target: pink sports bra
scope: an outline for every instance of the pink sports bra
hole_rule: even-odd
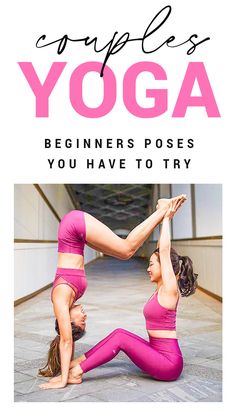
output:
[[[176,330],[176,309],[168,309],[160,305],[158,301],[158,294],[156,291],[151,298],[147,302],[144,307],[143,312],[144,316],[146,320],[146,330]]]

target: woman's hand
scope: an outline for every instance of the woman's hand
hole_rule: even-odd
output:
[[[61,381],[61,375],[54,377],[49,380],[49,383],[57,382]]]
[[[171,199],[167,210],[164,216],[164,220],[166,218],[170,220],[172,219],[176,212],[185,201],[186,199],[186,195],[179,195],[181,196],[177,199]]]
[[[165,214],[163,219],[166,219],[171,220],[175,214],[176,212],[176,211],[175,207],[173,203],[171,203],[170,207],[168,209]]]
[[[69,375],[68,379],[67,384],[81,384],[82,382],[82,378],[81,376],[75,377],[74,376],[69,374]],[[57,377],[55,377],[49,380],[49,383],[56,383],[61,380],[61,376]]]
[[[40,388],[45,390],[46,389],[56,389],[63,388],[67,385],[60,380],[54,381],[52,383],[51,379],[49,382],[41,384],[42,385],[39,385]],[[56,377],[54,378],[59,378],[57,377]]]

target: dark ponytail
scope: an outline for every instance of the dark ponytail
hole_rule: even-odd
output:
[[[195,292],[197,285],[197,279],[198,275],[193,272],[193,264],[191,259],[187,256],[181,256],[179,257],[180,265],[180,270],[178,284],[180,290],[181,296],[186,297],[187,297]]]
[[[193,264],[191,259],[187,256],[179,256],[175,249],[171,248],[170,252],[170,256],[173,269],[176,276],[178,276],[178,286],[182,297],[186,297],[194,294],[197,286],[197,279],[198,275],[193,272]],[[159,247],[154,251],[160,262],[159,253]]]

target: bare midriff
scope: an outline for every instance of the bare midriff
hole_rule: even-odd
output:
[[[147,330],[148,334],[152,337],[167,338],[177,338],[177,335],[175,330],[171,331],[172,330]]]
[[[70,253],[66,253],[58,252],[58,262],[57,267],[60,268],[79,269],[84,269],[84,258],[82,255]]]

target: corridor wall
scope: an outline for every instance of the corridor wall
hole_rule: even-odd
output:
[[[57,236],[58,224],[63,215],[75,208],[64,184],[56,185],[48,185],[16,184],[14,188],[14,271],[14,301],[20,300],[50,285],[53,280],[57,263]],[[97,252],[85,246],[85,264],[89,262],[97,257]]]

